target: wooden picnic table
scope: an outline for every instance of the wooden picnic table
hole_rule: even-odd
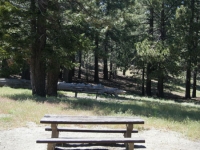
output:
[[[138,117],[122,117],[102,116],[74,116],[56,115],[45,115],[40,121],[40,123],[45,124],[51,124],[51,128],[46,131],[52,131],[51,138],[52,139],[46,140],[38,140],[37,143],[48,143],[47,150],[54,150],[56,142],[57,143],[65,142],[64,139],[58,139],[59,137],[59,132],[63,129],[59,129],[58,125],[61,124],[95,124],[97,125],[108,124],[112,125],[117,124],[124,124],[126,125],[126,129],[124,131],[124,138],[110,139],[103,139],[97,140],[93,138],[94,139],[69,139],[69,138],[65,140],[66,142],[77,143],[84,142],[93,143],[91,142],[100,143],[105,142],[109,143],[118,142],[123,142],[123,141],[128,144],[126,144],[127,149],[133,149],[134,147],[134,142],[139,143],[143,143],[145,142],[143,138],[130,139],[128,138],[131,138],[131,134],[133,131],[133,125],[136,124],[144,124],[144,120]],[[90,130],[86,130],[87,133]],[[77,131],[80,132],[80,130]],[[70,130],[65,130],[68,131]],[[111,132],[113,131],[112,129]],[[122,130],[117,130],[120,131]]]
[[[101,94],[102,88],[100,87],[91,88],[87,89],[86,87],[74,87],[75,91],[74,89],[75,95],[76,99],[77,98],[77,94],[80,93],[92,93],[96,94],[96,98],[97,100],[97,96],[100,92]]]

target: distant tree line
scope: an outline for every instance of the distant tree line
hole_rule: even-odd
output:
[[[87,1],[81,0],[1,0],[0,5],[0,59],[1,63],[0,72],[0,77],[7,77],[11,74],[16,73],[21,73],[23,79],[31,79],[32,89],[32,94],[44,97],[47,96],[57,96],[57,84],[61,68],[63,72],[62,77],[64,81],[71,82],[74,71],[74,67],[78,65],[78,78],[81,78],[81,69],[83,64],[86,69],[86,76],[92,59],[93,63],[94,71],[94,82],[99,84],[99,61],[103,61],[103,79],[108,80],[113,76],[117,67],[122,70],[124,75],[131,65],[142,71],[142,89],[141,93],[148,96],[152,96],[152,80],[157,80],[157,97],[164,97],[164,85],[169,77],[178,77],[185,71],[185,98],[196,97],[197,78],[199,73],[200,65],[200,21],[199,17],[200,11],[200,0],[99,0],[91,0]]]

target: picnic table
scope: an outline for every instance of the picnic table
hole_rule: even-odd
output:
[[[58,82],[57,87],[58,90],[70,91],[75,92],[75,97],[77,97],[77,94],[80,93],[96,94],[96,100],[98,95],[102,94],[115,95],[113,96],[118,97],[119,94],[125,94],[126,92],[126,91],[118,89],[119,88],[104,87],[103,85],[99,84],[95,85],[91,84],[77,83],[72,83]]]
[[[131,137],[132,132],[133,133],[137,133],[138,131],[134,129],[133,130],[133,125],[136,124],[144,124],[144,120],[140,118],[136,117],[122,117],[100,116],[75,116],[55,115],[45,115],[40,121],[40,123],[45,124],[51,124],[51,127],[46,128],[45,130],[47,131],[51,131],[51,138],[46,139],[42,139],[35,141],[38,143],[48,143],[47,150],[54,150],[56,146],[57,143],[125,143],[126,149],[134,150],[134,143],[145,143],[145,139],[138,137],[135,138]],[[87,124],[101,125],[105,124],[110,125],[121,124],[125,124],[127,128],[123,129],[80,129],[60,128],[58,125],[60,124],[69,124],[73,125],[82,124],[88,125]],[[95,138],[97,137],[89,138],[69,138],[71,137],[61,138],[59,136],[59,132],[94,132],[105,133],[105,138]],[[122,137],[110,138],[106,137],[106,133],[124,133],[124,137]]]

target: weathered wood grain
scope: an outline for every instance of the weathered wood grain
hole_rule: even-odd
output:
[[[67,116],[49,115],[45,115],[40,121],[40,123],[50,124],[54,123],[57,124],[144,124],[144,120],[140,118],[136,117],[118,117],[100,116]]]

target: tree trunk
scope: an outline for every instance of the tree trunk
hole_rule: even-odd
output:
[[[110,70],[109,79],[111,79],[113,75],[113,70],[112,72],[113,66],[113,64],[110,60]]]
[[[162,82],[164,82],[164,78],[163,69],[162,70],[161,65],[159,61],[159,70],[158,68],[159,73],[158,73],[159,75],[158,76],[157,95],[159,97],[164,97],[164,86],[163,88],[164,83]],[[161,18],[161,22],[160,31],[161,37],[160,37],[162,41],[162,42],[164,46],[164,41],[166,38],[165,23],[165,19],[164,4],[164,0],[162,3]]]
[[[81,73],[82,59],[82,51],[79,51],[79,66],[78,75],[78,79],[81,79]]]
[[[68,83],[72,83],[72,79],[73,75],[72,77],[73,71],[72,70],[64,68],[63,73],[63,81],[64,81]]]
[[[104,65],[103,69],[104,79],[107,80],[108,80],[108,65],[107,60],[108,62],[107,58],[104,58]],[[106,53],[106,50],[105,51]]]
[[[151,67],[152,67],[151,63],[148,62],[147,64],[146,75],[146,92],[147,96],[152,96],[151,87],[151,78],[150,78],[152,70]],[[154,11],[153,7],[150,8],[150,12],[149,27],[149,33],[151,37],[150,38],[151,41],[153,41],[153,37],[154,33],[153,34],[154,29],[153,31],[154,23]]]
[[[123,76],[127,75],[126,74],[126,69],[123,69]]]
[[[68,82],[71,83],[72,83],[72,79],[74,74],[74,68],[69,70],[68,71]]]
[[[186,72],[186,85],[185,98],[191,98],[190,94],[191,80],[191,70],[189,66],[191,65],[189,65]]]
[[[150,76],[151,72],[151,65],[149,62],[147,65],[146,78],[146,92],[147,96],[152,96],[151,87],[151,80]]]
[[[52,67],[48,69],[47,77],[46,92],[48,96],[57,96],[57,86],[60,68],[60,66],[56,59],[52,59],[50,60],[49,61],[49,66]]]
[[[63,81],[68,83],[68,68],[67,70],[64,66],[63,71]]]
[[[95,83],[99,83],[99,72],[98,59],[99,43],[99,39],[98,34],[96,34],[95,41],[96,48],[95,49],[95,68],[94,81]]]
[[[193,86],[192,97],[195,98],[196,98],[196,93],[197,87],[196,89],[197,83],[197,75],[198,69],[197,71],[198,67],[198,63],[197,58],[198,60],[198,55],[195,55],[194,58],[194,62],[195,68],[193,72]],[[198,44],[198,30],[197,29],[196,34],[195,38],[196,36],[194,43],[194,49],[197,50]],[[196,17],[196,22],[200,21],[199,20],[199,16]],[[199,9],[200,7],[200,2],[199,4]]]
[[[33,44],[32,42],[31,51],[30,68],[31,72],[31,76],[32,92],[33,95],[36,95],[44,97],[46,96],[45,85],[45,75],[46,77],[45,70],[45,66],[44,51],[46,43],[46,17],[45,15],[48,3],[48,1],[46,0],[37,0],[39,9],[37,15],[37,21],[36,23],[35,13],[33,13],[33,17],[31,21],[31,31],[33,36],[36,32],[35,42]],[[30,8],[32,12],[36,12],[36,5],[34,0],[31,0],[31,8]]]
[[[157,89],[157,96],[160,97],[164,97],[164,93],[163,88],[164,90],[163,86],[163,82],[164,78],[163,79],[163,74],[161,73],[158,78]],[[161,71],[162,73],[162,70]]]
[[[195,69],[193,73],[193,88],[192,97],[195,98],[196,98],[196,93],[197,79],[197,70]]]
[[[145,93],[144,85],[145,81],[144,77],[145,71],[145,67],[143,67],[142,74],[142,94],[144,97]]]
[[[26,62],[23,66],[22,70],[22,74],[21,78],[23,79],[30,80],[30,67]]]
[[[107,42],[108,44],[108,32],[106,32],[106,35],[104,45],[104,49],[105,53],[104,58],[104,65],[103,72],[105,81],[106,80],[108,80],[108,65],[107,60],[108,62],[107,58],[108,50]]]
[[[110,68],[109,75],[109,79],[113,78],[113,73],[114,75],[113,71],[113,67],[112,56],[110,58]],[[113,51],[113,50],[111,47],[111,55]]]
[[[8,78],[10,77],[10,70],[6,59],[4,59],[2,60],[1,73],[1,77]]]
[[[106,80],[108,80],[108,70],[107,59],[108,58],[104,59],[104,67],[103,72],[105,81]]]
[[[163,78],[161,76],[158,80],[157,89],[158,89],[157,96],[160,97],[164,97],[163,86]]]
[[[191,64],[193,56],[192,58],[191,54],[192,56],[192,52],[194,49],[193,41],[194,33],[194,0],[189,1],[191,2],[190,8],[191,10],[191,15],[189,27],[189,35],[190,39],[189,37],[188,50],[188,56],[189,54],[187,62],[186,79],[186,85],[185,98],[191,98],[190,92],[191,82]]]
[[[71,73],[71,78],[74,77],[75,75],[75,67],[73,66],[74,67],[70,69]],[[72,55],[72,59],[71,57],[73,63],[75,63],[75,55]],[[71,80],[72,80],[73,79],[71,79]]]

